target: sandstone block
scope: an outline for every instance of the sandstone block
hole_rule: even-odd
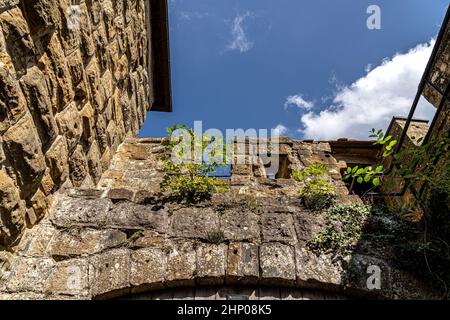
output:
[[[44,291],[50,294],[58,294],[87,296],[89,293],[89,265],[87,259],[72,259],[56,263],[53,271],[50,275],[45,284]]]
[[[88,164],[89,172],[92,177],[94,181],[94,184],[97,184],[101,176],[102,172],[102,168],[100,160],[100,153],[97,142],[95,140],[91,145],[87,155],[87,160]]]
[[[210,285],[219,285],[224,283],[225,277],[227,250],[227,245],[223,244],[218,244],[220,245],[202,243],[198,246],[196,250],[197,254],[197,281],[199,284]]]
[[[11,58],[7,53],[3,52],[0,55],[0,133],[5,132],[10,126],[15,124],[26,112],[26,102],[16,79],[16,75],[14,69]]]
[[[22,232],[25,226],[25,204],[20,198],[18,190],[13,181],[2,169],[0,172],[0,245],[10,245]]]
[[[191,238],[199,238],[208,239],[208,232],[219,229],[219,220],[217,212],[214,211],[208,208],[197,208],[184,208],[174,212],[171,218],[172,221],[171,226],[171,235],[173,236]]]
[[[259,220],[259,216],[251,212],[245,211],[236,211],[227,211],[220,216],[220,224],[226,238],[234,241],[251,240],[259,240],[260,234],[259,226],[258,222]]]
[[[125,200],[132,201],[133,199],[134,193],[132,190],[125,188],[113,188],[109,190],[108,189],[107,197],[114,201],[115,200]]]
[[[164,210],[154,211],[151,206],[139,205],[129,202],[122,202],[112,206],[109,212],[107,221],[108,225],[125,228],[142,228],[151,229],[160,232],[166,232],[168,225],[168,215]]]
[[[43,145],[48,145],[57,137],[57,126],[52,111],[52,105],[44,75],[36,66],[28,69],[26,74],[20,80],[28,107],[33,117],[34,122],[36,125],[39,136]]]
[[[283,213],[264,213],[261,218],[262,234],[263,240],[268,242],[275,241],[292,244],[296,241],[294,226],[294,222],[291,214]]]
[[[48,211],[50,207],[50,203],[49,200],[42,191],[38,189],[35,194],[31,197],[30,201],[29,201],[33,209],[35,215],[36,221],[32,224],[34,224],[39,221],[45,216]]]
[[[106,249],[111,248],[125,244],[126,240],[126,234],[118,230],[112,230],[74,229],[60,231],[55,235],[50,243],[48,251],[50,255],[60,257],[71,257],[85,255],[89,255],[100,252]]]
[[[71,156],[70,155],[69,161],[70,177],[72,182],[75,187],[80,187],[88,174],[88,165],[86,157],[84,153],[81,145],[78,145],[75,149]]]
[[[80,117],[75,103],[70,103],[63,111],[57,114],[56,119],[59,128],[60,134],[64,135],[67,141],[69,151],[74,150],[81,138],[83,131],[83,127],[81,117]]]
[[[265,243],[260,248],[260,263],[262,282],[271,284],[275,283],[279,285],[282,283],[292,285],[296,279],[296,274],[294,252],[293,247],[279,243]]]
[[[54,262],[52,259],[44,258],[30,258],[18,257],[15,261],[11,268],[12,272],[10,277],[6,284],[7,290],[12,291],[22,291],[41,292],[44,288],[46,280],[51,273],[54,266]]]
[[[27,0],[27,5],[23,7],[26,13],[28,20],[28,24],[32,33],[37,36],[42,36],[49,33],[53,32],[58,24],[60,23],[60,18],[59,13],[57,9],[58,5],[56,0]]]
[[[318,233],[324,230],[326,226],[325,219],[324,215],[319,213],[313,213],[306,211],[302,211],[294,214],[293,217],[297,234],[298,241],[304,244],[315,237]]]
[[[197,273],[196,262],[196,252],[194,242],[181,240],[179,241],[174,241],[171,245],[166,247],[166,251],[168,252],[167,259],[167,281],[168,286],[190,286],[195,284],[194,279]]]
[[[47,164],[50,169],[50,175],[54,183],[59,187],[68,177],[69,172],[68,157],[68,153],[66,140],[64,136],[58,136],[49,149],[45,155]]]
[[[45,256],[47,252],[47,248],[51,240],[56,233],[56,229],[51,223],[43,221],[37,225],[30,229],[27,229],[24,234],[18,247],[18,252],[21,256],[30,257],[40,257]]]
[[[89,259],[89,274],[91,286],[91,292],[92,296],[113,297],[116,295],[121,295],[130,290],[130,252],[126,249],[115,249],[94,256]]]
[[[41,149],[41,142],[39,138],[33,122],[31,116],[28,114],[17,123],[6,132],[3,137],[6,150],[9,156],[15,160],[13,164],[16,170],[18,176],[19,184],[21,188],[21,193],[25,196],[27,196],[34,192],[38,186],[41,178],[45,171],[45,159]]]
[[[33,41],[31,38],[27,22],[23,16],[21,10],[17,7],[10,8],[10,10],[0,13],[0,24],[5,40],[8,53],[14,58],[12,61],[15,70],[20,77],[25,74],[29,63],[33,63],[34,61],[35,50]]]
[[[110,201],[107,199],[86,199],[66,197],[60,197],[55,205],[51,219],[55,225],[62,227],[81,226],[94,226],[105,225],[108,211],[110,206]]]
[[[130,282],[133,287],[134,285],[133,291],[137,292],[138,291],[152,289],[158,289],[163,288],[163,284],[165,280],[166,262],[166,257],[163,251],[157,248],[145,248],[132,252],[131,257],[131,261]]]
[[[258,246],[252,243],[238,242],[229,243],[227,259],[227,270],[226,281],[227,283],[256,284],[259,277],[259,265]]]
[[[334,286],[336,287],[344,284],[342,263],[339,259],[333,260],[333,256],[330,254],[323,254],[319,256],[303,247],[296,246],[295,250],[297,270],[297,281],[299,285],[313,287],[323,285]]]

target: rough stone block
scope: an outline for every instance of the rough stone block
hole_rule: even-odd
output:
[[[22,195],[26,197],[33,193],[37,188],[41,178],[45,172],[45,159],[41,149],[41,142],[39,138],[31,116],[27,114],[6,132],[3,137],[4,145],[7,152],[10,158],[15,159],[13,164],[16,170]]]
[[[154,230],[160,232],[166,232],[168,227],[168,214],[163,210],[156,211],[152,210],[152,206],[138,205],[131,202],[120,202],[120,203],[113,205],[108,213],[107,224],[114,227],[131,228],[145,228]]]
[[[203,243],[198,246],[196,250],[197,254],[197,272],[196,276],[198,277],[197,282],[203,285],[220,285],[224,283],[225,277],[226,268],[227,260],[227,245],[223,244],[216,245],[214,244],[207,244]]]
[[[251,212],[245,211],[241,211],[238,209],[240,211],[227,211],[220,216],[220,224],[226,238],[234,241],[251,240],[259,240],[260,235],[259,224],[259,216]]]
[[[64,136],[58,136],[49,149],[45,155],[47,164],[50,170],[50,174],[53,182],[59,187],[68,177],[69,172],[68,157],[68,153],[66,140]]]
[[[14,58],[12,62],[19,77],[26,73],[26,70],[29,64],[34,62],[35,49],[30,34],[27,22],[24,17],[21,10],[17,7],[14,7],[7,11],[0,13],[0,25],[5,40],[8,53]]]
[[[132,252],[131,257],[131,261],[130,282],[133,287],[134,285],[133,291],[135,292],[152,289],[158,289],[163,288],[163,284],[165,280],[166,262],[166,257],[163,251],[157,248],[145,248]]]
[[[103,172],[102,167],[100,160],[100,152],[98,146],[98,144],[95,140],[91,145],[91,146],[87,154],[87,160],[89,172],[94,181],[94,184],[97,184],[101,176],[102,172]]]
[[[149,230],[145,230],[143,231],[139,230],[137,233],[136,237],[133,239],[128,243],[128,247],[137,248],[155,247],[160,248],[166,249],[169,248],[167,242],[165,239],[164,235],[158,233],[154,231]],[[134,237],[132,236],[131,235],[130,239]]]
[[[194,242],[181,240],[179,241],[175,241],[170,245],[166,247],[168,253],[167,258],[167,284],[169,287],[174,286],[190,286],[195,284],[194,279],[197,273],[196,262],[196,252]]]
[[[227,259],[226,283],[252,284],[256,284],[259,277],[259,264],[258,245],[250,243],[240,242],[229,243]]]
[[[69,161],[70,177],[72,182],[75,187],[80,187],[88,174],[88,165],[86,157],[84,153],[81,145],[78,145],[70,156]]]
[[[56,228],[50,223],[46,221],[43,221],[31,229],[27,229],[24,234],[18,247],[18,252],[21,256],[32,257],[40,257],[46,255],[47,248],[51,240],[56,233]]]
[[[0,172],[0,245],[10,246],[22,232],[25,226],[25,204],[20,198],[18,190],[13,181],[2,169]]]
[[[30,258],[18,257],[15,261],[11,268],[12,271],[9,279],[6,284],[6,289],[13,292],[24,291],[30,291],[41,292],[44,288],[45,282],[53,270],[54,262],[52,259],[44,258]]]
[[[390,266],[382,260],[364,255],[355,254],[348,258],[344,266],[343,277],[347,286],[353,289],[367,292],[375,295],[380,294],[387,297],[392,297],[392,271]]]
[[[130,291],[130,252],[126,249],[115,249],[94,256],[89,259],[89,272],[91,287],[91,294],[95,297],[101,296],[105,298],[123,294]]]
[[[134,191],[124,188],[113,188],[107,191],[107,197],[114,201],[115,200],[126,200],[131,201],[133,200],[134,192]]]
[[[56,0],[28,0],[26,6],[23,6],[24,10],[25,10],[31,32],[37,36],[42,36],[49,33],[53,32],[58,24],[60,23],[60,17],[59,13],[57,9],[58,5]]]
[[[199,238],[208,239],[208,232],[215,230],[219,230],[219,220],[217,212],[214,211],[208,208],[197,208],[184,208],[174,212],[171,218],[172,222],[171,225],[171,235],[179,237],[194,238]]]
[[[333,286],[335,287],[344,285],[342,262],[338,259],[333,260],[333,256],[330,254],[323,254],[319,256],[303,247],[297,246],[295,250],[297,270],[297,281],[299,285],[310,287]]]
[[[324,215],[320,213],[314,213],[307,211],[302,211],[294,214],[293,217],[297,234],[297,238],[300,243],[304,244],[315,237],[315,235],[324,230],[326,226],[325,219]]]
[[[293,218],[291,214],[283,213],[263,213],[261,219],[261,224],[263,241],[269,242],[276,241],[285,243],[290,244],[294,244],[296,241]]]
[[[31,113],[42,143],[45,146],[49,146],[52,141],[56,138],[58,130],[52,111],[52,105],[44,75],[37,66],[28,69],[26,74],[20,80],[25,98],[26,98],[27,106]]]
[[[75,103],[70,103],[63,111],[57,114],[56,119],[61,134],[63,134],[66,138],[69,150],[74,150],[81,138],[83,131],[83,127],[81,117],[80,117]]]
[[[45,283],[44,292],[51,294],[58,294],[87,296],[89,293],[89,265],[87,259],[72,259],[56,263],[53,271]]]
[[[127,238],[126,234],[118,230],[104,230],[82,229],[69,229],[60,231],[56,234],[50,243],[48,251],[50,255],[58,257],[69,257],[85,255],[89,255],[100,252],[106,249],[111,248],[125,244]]]
[[[51,218],[54,224],[61,227],[82,226],[91,226],[95,227],[107,224],[106,223],[107,215],[111,202],[107,199],[85,199],[66,197],[61,197],[55,205],[53,209],[53,213]]]
[[[13,254],[10,253],[6,251],[0,251],[0,292],[5,290],[6,282],[10,277],[12,271],[11,269],[13,264],[14,258]]]
[[[293,247],[279,243],[267,243],[260,246],[260,263],[262,282],[269,284],[275,284],[279,285],[284,284],[291,285],[295,283],[296,277],[296,273],[294,253]]]
[[[33,209],[36,220],[32,223],[33,225],[37,222],[41,220],[47,213],[50,207],[50,202],[49,200],[42,191],[38,189],[36,193],[32,196],[29,202]]]

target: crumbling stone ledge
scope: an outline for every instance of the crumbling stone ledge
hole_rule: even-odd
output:
[[[299,206],[264,206],[263,211],[245,215],[247,220],[242,219],[243,206],[231,205],[227,212],[220,211],[230,198],[220,194],[222,207],[209,204],[209,208],[188,207],[178,204],[170,204],[156,210],[152,205],[144,205],[126,200],[118,201],[109,199],[107,190],[73,190],[59,195],[49,217],[33,229],[28,230],[18,248],[18,256],[2,251],[1,260],[0,299],[77,299],[110,298],[150,291],[189,286],[252,286],[315,289],[328,294],[337,294],[350,297],[389,298],[423,298],[429,294],[425,285],[411,275],[394,268],[382,260],[362,255],[356,255],[343,257],[330,254],[317,255],[308,250],[304,240],[306,233],[314,234],[320,227],[300,228],[297,223],[305,220],[305,210]],[[370,264],[381,268],[381,290],[371,290],[367,288],[367,268]],[[209,243],[206,230],[225,230],[223,243]],[[278,219],[276,224],[260,223],[274,216]],[[315,218],[312,214],[310,224],[314,224]],[[248,230],[242,234],[238,230]]]

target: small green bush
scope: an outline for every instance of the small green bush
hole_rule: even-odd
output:
[[[223,231],[219,230],[215,230],[215,231],[208,232],[207,237],[208,241],[211,243],[215,244],[219,244],[224,242],[225,238]]]
[[[229,161],[230,153],[230,149],[228,145],[221,143],[218,139],[204,135],[199,137],[195,135],[194,130],[183,125],[176,125],[167,129],[168,137],[162,143],[166,150],[165,154],[161,158],[164,165],[161,170],[164,174],[160,187],[162,191],[171,191],[171,197],[176,199],[194,203],[202,201],[210,198],[213,192],[229,189],[223,182],[217,179],[208,176],[215,172],[217,167],[223,165]],[[186,144],[186,149],[180,148],[179,143],[182,142],[182,138],[172,136],[177,130],[184,130],[189,140]],[[214,151],[210,154],[211,161],[202,161],[208,148]],[[174,162],[171,156],[175,154],[182,161]],[[215,160],[215,157],[222,153],[221,161]]]
[[[333,204],[336,196],[335,193],[335,188],[333,187],[328,179],[327,168],[324,164],[315,163],[298,171],[293,172],[292,176],[295,180],[303,183],[304,184],[299,190],[299,196],[304,206],[308,209],[315,211],[325,209]]]

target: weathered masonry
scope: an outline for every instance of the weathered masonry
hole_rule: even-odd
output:
[[[34,225],[46,215],[56,192],[63,187],[94,187],[107,168],[120,143],[127,137],[135,136],[143,123],[148,110],[170,111],[170,79],[168,69],[167,9],[165,1],[123,0],[83,0],[79,1],[63,0],[1,0],[0,5],[0,247],[10,247],[16,244],[25,229]]]
[[[348,254],[325,253],[317,255],[307,245],[308,241],[326,228],[326,215],[324,211],[314,212],[301,206],[298,197],[298,184],[292,179],[271,179],[266,177],[264,165],[248,163],[233,166],[231,176],[223,181],[231,187],[228,191],[214,194],[211,200],[195,204],[166,201],[158,188],[162,177],[160,156],[165,151],[160,139],[132,139],[125,141],[114,156],[110,168],[102,176],[96,189],[74,188],[58,193],[51,211],[36,227],[27,231],[17,249],[19,255],[3,254],[6,270],[0,297],[7,299],[80,299],[126,297],[130,294],[146,293],[132,298],[196,298],[224,299],[231,294],[243,294],[252,299],[276,298],[297,299],[342,299],[350,297],[423,298],[435,296],[426,282],[395,265],[395,254],[389,252],[380,241],[365,242],[358,251]],[[349,194],[341,179],[338,162],[331,155],[330,144],[281,139],[279,155],[287,161],[286,170],[293,170],[318,162],[326,164],[328,176],[337,189],[337,204],[363,204],[358,196]],[[378,266],[380,274],[380,289],[373,291],[367,285],[369,266]],[[371,228],[384,228],[381,219],[373,216],[364,223]],[[246,152],[236,156],[249,157]]]
[[[98,299],[102,298],[147,299],[223,299],[244,296],[249,299],[343,299],[356,297],[397,299],[436,298],[438,293],[423,276],[404,267],[390,241],[402,222],[377,212],[363,217],[364,221],[334,221],[333,235],[351,245],[352,251],[341,251],[331,248],[317,253],[309,244],[320,235],[327,236],[333,216],[326,210],[311,210],[299,201],[299,182],[291,178],[291,172],[319,163],[326,166],[326,178],[336,190],[336,204],[354,208],[354,218],[364,210],[361,198],[349,191],[340,174],[349,166],[376,164],[380,159],[381,148],[368,141],[339,140],[318,142],[293,140],[281,136],[278,152],[281,170],[272,176],[263,162],[250,162],[249,146],[260,141],[249,139],[236,143],[245,146],[235,156],[249,160],[232,164],[229,176],[222,179],[230,190],[213,194],[210,199],[195,204],[173,201],[160,189],[162,156],[166,151],[159,138],[135,138],[148,110],[171,111],[166,1],[122,0],[0,0],[0,299]],[[424,95],[439,110],[432,130],[422,121],[412,120],[404,142],[414,135],[448,135],[448,83],[450,71],[449,27],[445,24],[429,66],[430,81],[424,84]],[[394,118],[389,133],[400,135],[407,119]],[[357,236],[348,237],[345,223],[357,231]]]

